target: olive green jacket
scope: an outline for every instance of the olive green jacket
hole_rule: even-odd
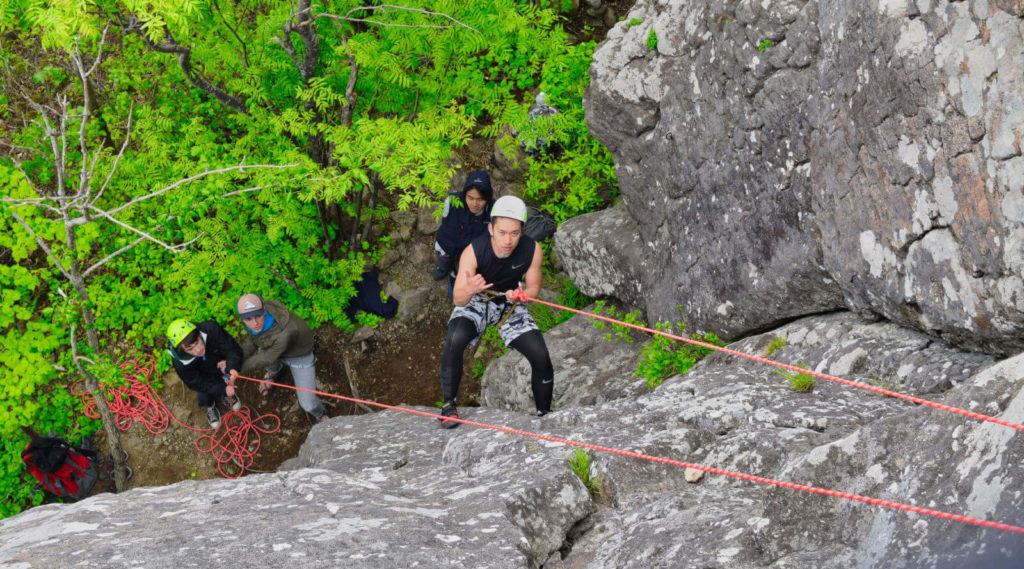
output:
[[[281,303],[275,300],[264,300],[264,308],[275,319],[271,327],[257,334],[249,333],[242,343],[244,359],[242,366],[243,371],[267,367],[279,359],[303,356],[313,352],[314,342],[312,331],[304,320],[290,311]]]

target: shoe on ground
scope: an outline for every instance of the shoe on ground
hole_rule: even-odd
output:
[[[331,417],[325,411],[324,413],[317,418],[316,417],[316,422],[319,423],[325,422]]]
[[[224,401],[225,405],[234,411],[239,411],[242,405],[239,397],[235,396],[225,396]]]
[[[543,411],[541,410],[537,410],[537,417],[542,417],[546,415],[551,412],[548,410]]]
[[[448,273],[442,270],[438,267],[434,267],[431,273],[432,276],[435,281],[439,281],[447,277]]]
[[[446,420],[449,418],[459,419],[457,409],[454,402],[444,403],[441,409],[441,417],[437,420],[441,420],[441,427],[450,429],[457,427],[460,423],[456,421]]]
[[[213,429],[218,429],[221,424],[221,415],[215,404],[206,408],[206,412],[208,420],[210,424]]]

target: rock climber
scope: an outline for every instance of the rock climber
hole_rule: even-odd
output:
[[[437,263],[433,271],[434,280],[449,279],[449,291],[451,292],[460,257],[464,249],[476,238],[487,233],[487,226],[493,201],[493,191],[489,175],[483,171],[473,171],[468,176],[462,192],[454,193],[446,198],[441,225],[436,234],[435,249]],[[453,204],[453,197],[459,203]]]
[[[474,239],[462,254],[453,292],[454,308],[449,319],[446,341],[441,358],[440,373],[443,401],[440,419],[444,428],[454,428],[460,424],[447,418],[458,418],[456,398],[463,371],[463,354],[466,347],[483,333],[488,325],[496,325],[505,344],[523,354],[530,364],[532,388],[538,417],[549,413],[553,391],[553,367],[542,335],[523,302],[538,295],[541,289],[543,252],[539,244],[522,233],[528,210],[522,200],[513,196],[504,196],[494,202],[487,234]]]
[[[183,319],[176,319],[167,328],[168,348],[174,368],[185,385],[196,392],[198,405],[206,408],[207,417],[213,429],[219,428],[222,416],[217,408],[217,401],[222,399],[228,408],[237,411],[241,408],[241,401],[237,396],[232,374],[237,375],[243,360],[242,349],[233,337],[213,320],[196,323]]]
[[[245,359],[241,366],[242,371],[260,368],[265,368],[264,380],[276,381],[285,365],[289,367],[295,386],[302,389],[296,392],[301,407],[319,422],[329,418],[322,403],[316,395],[310,392],[316,390],[314,336],[306,321],[287,309],[281,302],[250,293],[240,297],[237,303],[237,314],[250,333],[243,341],[242,349]],[[273,386],[260,382],[259,392],[262,399],[266,400],[271,394]]]

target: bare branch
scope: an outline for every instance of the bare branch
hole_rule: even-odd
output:
[[[29,152],[33,152],[41,155],[44,153],[36,148],[27,147],[11,144],[5,141],[0,140],[0,144],[9,148],[13,150],[19,150]]]
[[[112,216],[111,212],[107,212],[94,206],[90,206],[90,210],[120,226],[148,240],[153,242],[170,251],[176,253],[184,250],[191,244],[199,239],[204,234],[202,234],[187,242],[176,245],[170,245],[146,232],[119,220]]]
[[[177,181],[170,185],[149,194],[134,199],[121,205],[116,208],[104,213],[108,216],[111,216],[135,204],[163,194],[175,188],[185,184],[207,176],[234,171],[239,171],[243,172],[247,169],[284,169],[299,166],[298,163],[283,165],[250,165],[240,164],[236,166],[206,171]]]
[[[123,143],[106,178],[99,190],[94,197],[88,204],[90,206],[94,205],[102,195],[112,178],[117,169],[118,165],[126,150],[130,139],[132,119],[134,110],[133,105],[130,109],[126,125],[125,138]]]
[[[32,206],[46,209],[58,216],[63,216],[63,209],[47,204],[40,200],[49,199],[47,198],[30,198],[20,199],[6,198],[0,201],[12,204],[12,208]],[[62,198],[65,200],[69,200],[72,198]]]
[[[43,250],[60,271],[65,278],[70,282],[71,280],[71,275],[53,253],[42,238],[32,229],[30,225],[15,212],[11,212],[12,217],[22,225],[35,239],[37,243]]]
[[[129,250],[145,240],[145,237],[140,236],[133,242],[121,248],[87,268],[82,274],[83,278],[88,276],[92,272],[118,256]]]

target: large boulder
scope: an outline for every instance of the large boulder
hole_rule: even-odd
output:
[[[137,489],[118,495],[103,494],[72,505],[41,506],[0,522],[0,567],[27,569],[67,566],[156,569],[229,564],[248,567],[475,567],[531,569],[674,567],[744,568],[759,567],[1011,567],[1024,552],[1019,535],[710,474],[697,484],[679,467],[620,454],[594,452],[590,469],[600,494],[594,497],[566,464],[573,448],[557,442],[524,436],[524,432],[888,499],[1020,526],[1024,521],[1024,471],[1016,467],[1024,457],[1019,431],[821,380],[811,393],[796,393],[765,364],[716,354],[644,395],[561,409],[545,417],[488,408],[464,408],[463,419],[501,427],[504,432],[464,425],[452,430],[440,429],[433,409],[415,408],[336,418],[315,427],[297,456],[275,473]],[[859,381],[899,383],[900,389],[1018,422],[1024,421],[1024,355],[995,364],[990,356],[957,351],[922,334],[842,313],[799,320],[771,333],[749,338],[730,347],[759,356],[774,346],[773,359],[808,363],[815,369]],[[623,370],[623,383],[631,382],[632,370]]]
[[[704,0],[639,1],[596,52],[585,102],[589,129],[613,152],[624,205],[636,231],[621,237],[630,254],[613,256],[636,283],[611,278],[612,288],[584,284],[583,293],[629,297],[639,291],[650,320],[677,321],[679,305],[689,326],[733,337],[770,328],[798,316],[846,307],[925,331],[960,346],[1006,355],[1024,349],[1024,157],[1020,156],[1024,121],[1024,24],[1015,1],[933,2],[767,0],[763,2]],[[555,245],[572,278],[588,284],[607,262],[600,230],[610,224],[626,228],[618,211],[567,222]],[[652,31],[658,39],[655,50],[646,45]]]

